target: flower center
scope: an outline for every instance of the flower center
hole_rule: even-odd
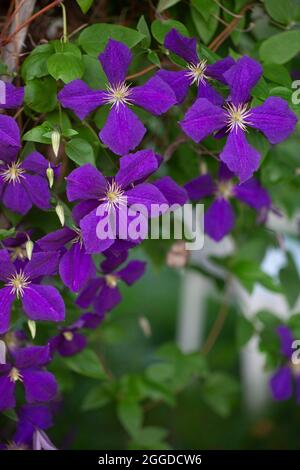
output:
[[[71,242],[72,244],[79,243],[81,248],[82,248],[83,244],[83,240],[82,233],[80,228],[76,226],[73,226],[72,228],[75,233],[75,237],[73,238]]]
[[[7,165],[7,168],[0,171],[0,175],[6,183],[11,183],[11,181],[14,185],[21,182],[21,178],[24,178],[25,169],[21,168],[21,163],[22,162],[18,161]]]
[[[195,83],[199,86],[200,82],[202,83],[209,78],[205,73],[205,72],[207,68],[207,61],[202,59],[199,63],[195,64],[189,64],[187,67],[188,70],[186,75],[192,80],[192,84]]]
[[[20,260],[24,260],[27,259],[27,254],[25,245],[20,245],[22,246],[8,248],[8,249],[10,252],[10,258],[13,262],[18,259]]]
[[[11,382],[17,382],[18,380],[22,382],[23,381],[23,377],[19,370],[17,368],[13,367],[10,371],[9,373],[9,377]]]
[[[229,181],[221,181],[218,183],[217,192],[217,196],[223,198],[227,200],[228,199],[233,196],[233,184]]]
[[[10,442],[8,442],[6,446],[6,450],[17,450],[21,451],[25,450],[29,450],[27,446],[24,444],[17,444],[16,442],[12,441]]]
[[[125,105],[130,105],[131,103],[130,96],[131,94],[130,85],[128,85],[124,82],[114,85],[109,85],[108,84],[105,98],[104,98],[106,103],[111,105],[111,107],[116,106],[117,110],[119,108],[120,104]]]
[[[72,332],[70,331],[66,331],[62,333],[64,334],[63,335],[66,340],[67,341],[71,342],[73,340],[74,336]]]
[[[11,294],[12,294],[16,295],[18,299],[24,295],[24,291],[29,285],[30,284],[29,277],[25,275],[25,274],[21,269],[20,272],[13,275],[9,278],[9,282],[5,285],[8,287],[11,287]]]
[[[115,288],[117,285],[118,280],[117,276],[110,274],[109,274],[105,276],[106,284],[107,282],[108,287],[113,288]]]
[[[106,210],[110,211],[111,209],[116,207],[120,205],[125,205],[126,203],[126,196],[124,196],[124,190],[114,181],[112,181],[112,182],[108,184],[106,191],[105,197],[100,200],[102,201],[106,201],[107,208]]]
[[[247,131],[247,125],[251,125],[249,118],[251,115],[251,111],[248,107],[248,105],[240,105],[236,106],[232,103],[226,104],[226,121],[229,131],[235,130],[237,132],[238,128],[245,132]]]

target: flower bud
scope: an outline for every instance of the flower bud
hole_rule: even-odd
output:
[[[36,322],[32,320],[28,320],[27,324],[31,334],[32,338],[34,339],[36,335]]]
[[[29,239],[28,239],[25,245],[26,253],[28,259],[31,260],[34,246],[34,243]]]
[[[6,364],[6,345],[4,341],[0,340],[0,364]]]
[[[47,178],[49,183],[49,186],[51,189],[54,183],[54,172],[49,163],[49,166],[46,171]]]
[[[63,206],[61,204],[57,204],[56,208],[55,209],[57,215],[59,219],[62,226],[64,226],[65,222],[65,218]]]
[[[59,131],[58,130],[54,130],[53,132],[52,130],[51,137],[52,147],[55,157],[59,156],[58,155],[60,144],[60,140],[61,136]]]

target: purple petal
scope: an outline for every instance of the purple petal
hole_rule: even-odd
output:
[[[11,182],[5,185],[3,192],[2,199],[4,205],[11,210],[20,214],[24,215],[32,208],[32,203],[29,195],[26,189],[23,185],[23,178],[20,183],[16,182],[15,184]]]
[[[106,186],[106,180],[100,171],[99,171],[91,164],[88,163],[72,171],[67,178],[67,197],[70,202],[77,200],[84,200],[95,199],[99,200],[104,194]]]
[[[223,181],[227,181],[233,178],[234,177],[234,173],[232,173],[229,169],[227,165],[222,162],[220,162],[218,174],[219,179]]]
[[[57,349],[60,355],[65,357],[72,356],[79,353],[81,351],[86,347],[87,341],[85,337],[81,334],[76,332],[71,332],[72,334],[72,338],[71,340],[67,340],[67,339],[63,337],[62,341],[60,341],[60,342]]]
[[[277,333],[280,339],[281,353],[285,356],[290,359],[292,355],[293,351],[292,344],[294,342],[294,338],[292,333],[290,329],[284,325],[280,325],[277,329]]]
[[[197,201],[205,197],[210,196],[216,191],[216,186],[210,174],[206,174],[198,177],[189,182],[185,186],[185,190],[186,188],[189,198],[193,201]]]
[[[1,289],[0,290],[0,334],[3,334],[7,332],[9,328],[10,320],[10,316],[12,304],[15,298],[14,294],[11,293],[11,288],[9,287],[5,287]]]
[[[190,80],[188,76],[186,71],[168,71],[161,69],[156,75],[163,80],[163,81],[169,85],[175,94],[177,103],[181,103],[185,98],[188,92],[190,85]]]
[[[226,81],[224,77],[224,73],[232,67],[235,63],[234,59],[230,57],[225,58],[217,61],[213,64],[208,65],[205,73],[210,77],[221,82],[226,84]]]
[[[125,81],[127,71],[132,59],[132,54],[129,48],[124,44],[118,41],[111,39],[109,39],[104,51],[99,55],[99,59],[110,84],[117,85]]]
[[[88,308],[94,300],[94,299],[97,294],[99,290],[103,285],[105,281],[101,278],[94,278],[96,279],[91,279],[78,297],[76,301],[76,304],[82,308]]]
[[[155,115],[159,115],[164,113],[169,110],[172,106],[176,104],[177,100],[175,95],[171,87],[164,81],[160,77],[156,75],[148,80],[144,85],[138,86],[131,89],[130,98],[134,104],[143,108]]]
[[[269,97],[262,105],[252,109],[249,119],[251,126],[260,130],[272,144],[277,144],[287,138],[294,130],[298,120],[295,114],[290,109],[287,102],[283,99],[278,97]]]
[[[133,260],[128,263],[126,267],[116,273],[118,277],[122,279],[127,285],[131,285],[133,284],[141,278],[144,274],[146,267],[146,263],[141,261],[135,260]]]
[[[8,278],[15,272],[15,269],[13,264],[10,259],[9,252],[5,249],[1,249],[0,252],[0,280],[6,282],[7,282]]]
[[[164,46],[171,51],[188,62],[192,64],[198,64],[199,60],[197,52],[197,43],[196,38],[189,38],[180,34],[176,29],[173,29],[166,34],[164,42]]]
[[[62,298],[57,289],[51,286],[47,286],[34,284],[30,284],[29,287],[24,290],[22,301],[23,308],[28,317],[32,320],[52,321],[55,322],[63,321],[65,317],[65,306]]]
[[[2,411],[10,408],[14,408],[16,403],[15,398],[15,386],[16,386],[15,382],[11,381],[9,377],[6,375],[2,376],[0,376],[0,411]]]
[[[242,183],[249,179],[258,168],[260,163],[260,154],[255,148],[248,144],[245,134],[242,130],[238,129],[230,132],[225,146],[219,157],[235,175],[239,177],[241,183]]]
[[[65,227],[61,229],[48,234],[37,241],[37,245],[44,251],[58,251],[65,246],[65,245],[76,237],[76,232],[68,227]]]
[[[199,142],[206,137],[214,132],[219,130],[225,126],[225,115],[223,109],[215,105],[205,98],[198,98],[195,102],[188,110],[184,118],[180,123],[180,125],[184,132],[196,142]]]
[[[170,176],[166,176],[160,179],[153,182],[152,185],[158,188],[165,198],[170,206],[174,204],[184,205],[188,201],[188,196],[186,190],[182,187],[177,184]]]
[[[251,97],[251,90],[261,78],[263,71],[261,65],[256,61],[247,56],[243,56],[242,58],[238,60],[236,64],[224,73],[224,76],[226,81],[230,87],[230,98],[232,103],[237,106],[245,103],[249,101]]]
[[[45,177],[46,175],[46,171],[49,165],[49,161],[44,158],[43,155],[38,152],[32,152],[32,153],[25,157],[24,161],[22,163],[22,167],[26,170],[40,175]]]
[[[101,264],[101,270],[105,273],[110,273],[112,272],[119,266],[124,262],[125,262],[128,257],[128,251],[126,250],[120,253],[116,253],[112,252],[110,248],[105,255],[107,257]]]
[[[20,131],[18,126],[15,120],[11,117],[0,114],[0,160],[9,161],[14,160],[21,146],[20,139]]]
[[[32,204],[43,210],[47,210],[51,207],[50,202],[51,195],[47,181],[45,178],[38,175],[26,175],[26,177],[22,180],[22,184],[25,188],[31,200]]]
[[[153,150],[149,149],[147,150],[143,150],[130,154],[124,156],[119,160],[120,168],[115,178],[116,182],[123,188],[127,187],[131,184],[145,179],[153,173],[158,169],[158,163],[157,159]]]
[[[24,97],[24,87],[16,87],[12,84],[8,83],[5,83],[5,98],[4,103],[0,101],[0,108],[5,109],[13,109],[22,106],[23,101]]]
[[[292,387],[292,370],[288,367],[282,367],[273,375],[270,381],[270,386],[273,397],[276,400],[286,400],[291,397],[293,392]]]
[[[25,390],[25,394],[27,402],[31,403],[38,402],[47,402],[51,400],[56,396],[57,392],[57,384],[54,375],[49,372],[45,371],[35,370],[24,370],[22,376],[23,374],[23,381]]]
[[[95,274],[95,269],[93,261],[90,255],[86,254],[85,249],[81,247],[80,243],[74,243],[70,249],[70,250],[65,253],[62,258],[59,267],[59,273],[61,278],[63,282],[68,288],[74,292],[79,292],[83,288],[87,281],[91,276]]]
[[[95,311],[100,313],[105,312],[107,312],[111,310],[115,307],[121,302],[122,298],[119,290],[118,287],[109,287],[109,286],[105,284],[96,298],[94,304]]]
[[[235,216],[232,208],[229,202],[222,198],[214,201],[205,213],[204,224],[205,232],[214,240],[218,242],[231,231],[234,226]]]
[[[33,253],[32,258],[27,264],[24,269],[25,274],[33,280],[41,276],[52,275],[56,273],[58,269],[59,257],[59,252],[39,252],[37,253]]]
[[[129,207],[134,204],[143,205],[148,211],[149,216],[152,205],[163,204],[167,204],[168,202],[167,200],[157,187],[149,183],[142,183],[127,191],[126,192],[127,202]]]
[[[144,126],[134,112],[129,109],[126,105],[120,104],[119,107],[114,106],[109,113],[107,120],[103,128],[99,134],[99,137],[106,146],[115,153],[119,155],[123,155],[128,153],[140,144],[141,141],[145,134],[146,130]]]
[[[82,218],[89,214],[91,212],[99,206],[99,201],[96,199],[88,200],[79,202],[74,208],[73,207],[72,214],[73,218],[77,225],[79,225]]]
[[[24,422],[30,423],[33,427],[37,427],[41,429],[47,429],[53,425],[52,419],[52,415],[50,411],[48,406],[42,405],[25,405],[20,408],[18,414],[19,420],[19,424]]]
[[[113,243],[114,239],[110,238],[109,233],[106,238],[105,233],[99,238],[97,234],[97,227],[103,218],[97,214],[99,207],[98,207],[83,218],[80,222],[80,227],[82,231],[82,234],[85,248],[87,253],[91,254],[96,253],[100,253],[104,251],[110,247]]]
[[[271,199],[266,189],[265,189],[260,185],[259,181],[253,178],[243,183],[234,187],[234,193],[237,198],[247,204],[251,207],[257,210],[270,207],[271,203]]]
[[[220,106],[224,103],[224,98],[206,81],[202,81],[204,82],[200,82],[198,89],[197,97],[200,98],[204,98],[206,99],[215,105]]]
[[[66,85],[58,94],[58,99],[61,104],[65,108],[71,109],[76,115],[79,119],[83,120],[89,114],[97,108],[105,103],[106,92],[101,90],[92,90],[87,84],[80,80],[74,80]]]
[[[15,364],[18,369],[25,369],[35,367],[42,366],[48,363],[51,359],[49,345],[45,346],[31,346],[19,349],[16,350],[13,354],[15,360]]]

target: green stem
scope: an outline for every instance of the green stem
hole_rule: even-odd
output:
[[[61,6],[63,14],[63,42],[66,43],[68,42],[67,23],[67,19],[66,8],[64,4],[62,3],[61,2]]]

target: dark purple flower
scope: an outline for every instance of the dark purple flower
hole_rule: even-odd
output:
[[[292,355],[295,350],[292,346],[294,339],[292,333],[288,327],[282,325],[277,328],[277,332],[280,339],[281,347],[281,352],[285,360],[285,364],[276,371],[272,376],[270,380],[270,388],[274,399],[279,401],[282,400],[288,400],[293,394],[293,383],[295,380],[297,404],[300,404],[300,372],[299,365],[292,364]]]
[[[297,122],[297,117],[290,109],[286,101],[278,97],[270,97],[261,105],[254,108],[250,108],[251,91],[262,75],[262,68],[259,63],[248,57],[244,56],[224,74],[226,80],[230,88],[230,94],[229,101],[222,107],[212,104],[208,99],[200,98],[192,105],[181,122],[181,126],[185,133],[197,143],[211,134],[224,129],[228,133],[227,142],[219,157],[228,167],[243,182],[250,178],[260,165],[260,153],[246,141],[246,132],[248,127],[255,128],[264,134],[271,144],[276,144],[287,138],[293,131]]]
[[[160,70],[157,75],[164,80],[173,90],[179,103],[183,101],[187,93],[190,86],[195,83],[198,88],[198,97],[205,98],[217,105],[223,104],[223,97],[209,84],[209,80],[213,79],[225,83],[226,81],[223,74],[235,64],[234,60],[230,57],[220,60],[213,64],[207,64],[207,60],[199,58],[197,51],[197,43],[196,38],[189,38],[182,35],[174,28],[165,36],[164,46],[172,52],[183,59],[187,62],[185,70],[179,71],[174,71]]]
[[[53,399],[57,393],[57,384],[54,376],[43,368],[51,359],[49,345],[45,346],[32,346],[16,350],[11,353],[12,359],[11,363],[0,365],[0,410],[3,410],[15,407],[16,403],[15,395],[16,383],[21,381],[25,390],[25,398],[28,403],[43,402],[47,402]]]
[[[256,210],[269,209],[271,205],[271,200],[268,193],[255,178],[250,179],[244,183],[238,185],[233,182],[233,173],[229,171],[225,164],[220,164],[219,177],[218,181],[214,181],[210,174],[206,174],[198,177],[186,184],[185,187],[191,200],[196,201],[209,196],[214,196],[214,200],[205,213],[204,226],[205,231],[214,241],[219,241],[233,229],[235,221],[235,217],[233,209],[229,201],[231,198],[235,198],[245,203]]]
[[[96,253],[104,251],[113,245],[115,239],[108,234],[106,238],[99,239],[97,235],[97,226],[100,220],[100,212],[108,214],[115,213],[119,223],[117,230],[123,232],[123,239],[127,238],[128,232],[128,221],[135,217],[129,214],[128,210],[133,204],[143,205],[147,213],[145,217],[152,211],[154,205],[168,205],[170,201],[179,200],[185,202],[187,193],[175,183],[171,178],[167,177],[152,184],[143,181],[158,169],[159,162],[153,150],[144,150],[124,156],[120,160],[120,168],[114,178],[105,178],[93,165],[87,164],[73,171],[67,178],[67,196],[69,201],[82,201],[73,211],[74,218],[80,221],[80,226],[85,247],[88,253]]]
[[[47,179],[46,173],[49,163],[40,153],[36,152],[31,153],[22,161],[17,159],[17,153],[13,161],[11,153],[9,160],[5,161],[6,154],[4,149],[0,154],[0,159],[5,160],[0,165],[0,201],[8,208],[23,215],[25,215],[34,205],[43,210],[50,209],[50,200],[51,196]]]
[[[65,308],[63,300],[57,289],[51,286],[39,284],[40,278],[44,276],[56,274],[59,258],[59,254],[54,252],[46,252],[34,253],[31,260],[25,265],[24,269],[18,269],[11,261],[7,250],[0,250],[0,280],[4,282],[5,286],[0,291],[0,334],[4,333],[9,329],[10,315],[12,304],[15,299],[20,299],[25,313],[32,320],[39,320],[59,322],[64,320],[65,314]]]
[[[24,97],[24,87],[16,87],[12,84],[4,82],[0,79],[0,108],[3,109],[12,109],[20,107],[22,105]]]
[[[91,254],[87,254],[83,244],[81,229],[75,226],[73,228],[65,227],[49,234],[37,241],[38,246],[43,250],[48,251],[57,251],[61,252],[61,256],[59,264],[59,274],[64,284],[74,292],[78,292],[82,289],[89,278],[95,275],[95,268]],[[64,249],[67,245],[68,249]]]
[[[52,414],[48,406],[40,404],[39,405],[33,404],[27,405],[21,407],[17,414],[18,414],[18,421],[17,428],[16,432],[14,436],[13,443],[16,446],[24,446],[30,449],[34,448],[34,443],[37,438],[40,431],[44,437],[44,430],[48,429],[53,426],[52,418]]]
[[[91,90],[82,80],[76,80],[66,85],[57,97],[64,107],[69,108],[82,120],[91,112],[103,104],[111,107],[106,123],[101,131],[99,136],[103,143],[109,147],[113,152],[119,155],[124,155],[139,145],[146,131],[143,125],[134,112],[130,110],[130,105],[138,105],[156,116],[164,113],[176,103],[176,98],[171,88],[157,75],[151,78],[142,86],[133,87],[125,82],[127,71],[132,58],[132,53],[127,46],[110,38],[104,52],[98,56],[108,80],[107,90]]]
[[[52,338],[49,343],[50,345],[51,353],[58,352],[62,356],[72,356],[78,353],[83,350],[86,346],[87,342],[86,337],[80,333],[80,330],[85,329],[93,329],[97,327],[103,320],[105,314],[88,313],[84,313],[76,322],[69,326],[61,329],[58,335]]]
[[[92,303],[95,310],[98,314],[103,314],[111,310],[119,304],[122,299],[118,284],[121,280],[129,286],[135,283],[143,276],[146,267],[146,263],[141,261],[135,260],[131,261],[123,268],[117,271],[115,271],[114,261],[110,257],[111,264],[106,260],[101,265],[103,272],[102,276],[90,280],[85,288],[79,296],[76,302],[81,308],[88,308]]]

